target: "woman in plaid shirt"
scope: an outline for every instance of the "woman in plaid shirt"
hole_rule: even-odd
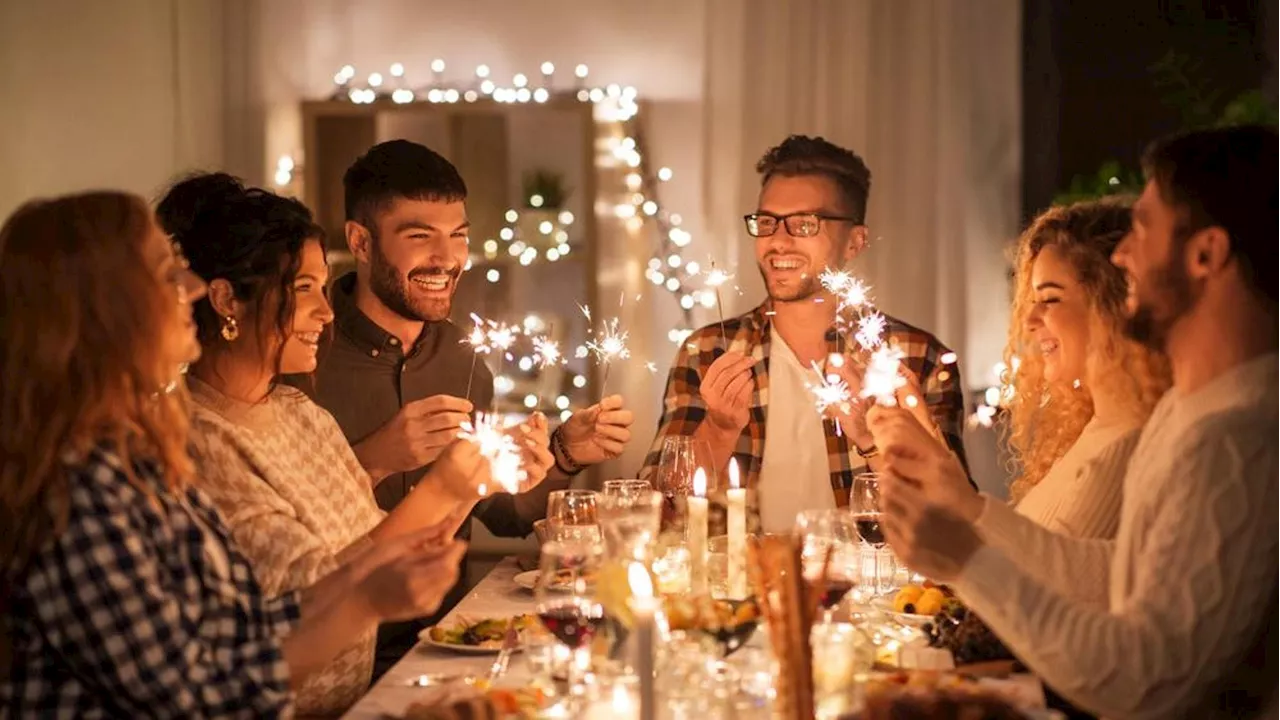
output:
[[[266,599],[244,559],[231,545],[224,525],[200,493],[190,487],[192,464],[187,455],[187,414],[180,370],[198,354],[190,303],[206,291],[155,224],[141,198],[97,191],[22,206],[0,229],[0,452],[0,604],[4,629],[0,645],[0,715],[39,716],[275,717],[293,715],[293,689],[355,637],[384,620],[429,614],[453,582],[462,547],[443,543],[436,527],[368,550],[305,591]]]

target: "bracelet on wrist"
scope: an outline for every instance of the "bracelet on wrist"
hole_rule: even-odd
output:
[[[856,452],[862,459],[869,459],[879,455],[879,448],[873,443],[869,448],[865,449],[863,448],[855,442],[853,444]]]
[[[553,461],[558,470],[568,476],[574,476],[580,473],[585,469],[585,465],[580,465],[574,461],[567,449],[559,427],[551,436]],[[562,456],[565,464],[560,463]]]

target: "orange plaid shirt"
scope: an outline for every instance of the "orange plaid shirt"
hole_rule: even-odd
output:
[[[766,414],[769,402],[770,305],[767,301],[750,312],[724,321],[723,337],[720,323],[705,326],[692,333],[683,343],[669,372],[663,411],[656,436],[638,477],[650,480],[658,467],[664,437],[691,436],[707,412],[699,387],[708,367],[725,349],[754,357],[754,386],[748,420],[732,453],[742,472],[744,487],[753,488],[758,481],[765,449]],[[942,357],[950,351],[932,334],[886,315],[885,341],[903,351],[903,362],[920,380],[927,405],[950,447],[967,467],[962,441],[964,401],[958,364],[943,364]],[[846,506],[853,477],[868,470],[849,438],[837,432],[835,423],[823,422],[831,483],[837,506]],[[826,333],[829,353],[840,353],[842,342],[834,325]]]

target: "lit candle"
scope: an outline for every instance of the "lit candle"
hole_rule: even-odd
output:
[[[691,590],[695,595],[707,592],[708,501],[706,497],[707,481],[703,468],[697,468],[693,480],[693,495],[687,498],[688,514],[688,527],[687,534],[690,557]]]
[[[748,596],[745,562],[746,554],[746,490],[740,487],[739,469],[735,458],[731,458],[729,465],[730,488],[727,492],[727,582],[730,599],[742,599]]]
[[[640,706],[640,720],[654,720],[656,709],[654,666],[655,609],[656,605],[652,581],[643,564],[632,562],[628,570],[628,579],[632,594],[631,605],[633,617],[633,631],[635,639],[635,669],[639,682]]]

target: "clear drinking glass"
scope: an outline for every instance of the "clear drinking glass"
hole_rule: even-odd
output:
[[[797,515],[796,532],[802,540],[802,553],[805,575],[810,583],[819,583],[825,566],[827,577],[820,601],[825,613],[825,622],[830,623],[835,609],[854,586],[859,575],[860,559],[860,538],[853,514],[846,507],[803,511]]]
[[[550,539],[556,541],[571,541],[600,542],[600,533],[598,519],[598,492],[587,490],[561,490],[552,492],[548,497],[547,522]]]
[[[597,499],[597,515],[607,554],[609,559],[642,562],[648,567],[652,559],[660,528],[662,495],[655,491],[647,489],[623,494],[605,494]]]
[[[625,496],[654,490],[651,484],[648,480],[630,479],[616,479],[604,481],[601,494],[605,497],[619,495]]]
[[[874,550],[874,572],[873,593],[880,596],[891,591],[891,583],[887,582],[881,570],[881,554],[885,544],[885,540],[881,523],[880,482],[878,476],[873,473],[865,473],[855,476],[850,494],[849,508],[856,524],[857,535]]]

